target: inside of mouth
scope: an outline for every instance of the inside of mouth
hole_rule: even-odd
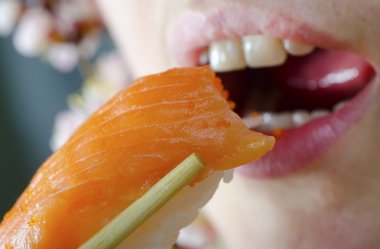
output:
[[[275,67],[248,69],[217,74],[230,94],[230,99],[237,105],[235,110],[252,129],[270,133],[276,130],[295,128],[312,120],[336,111],[357,94],[368,84],[375,74],[374,70],[368,62],[354,53],[338,51],[330,51],[317,48],[313,53],[300,57],[289,56],[285,64]],[[254,119],[250,121],[253,116],[260,117],[259,123]]]

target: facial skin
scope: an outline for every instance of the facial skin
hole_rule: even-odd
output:
[[[380,247],[380,130],[380,91],[378,77],[374,82],[363,114],[326,153],[314,160],[302,170],[286,176],[273,179],[251,179],[236,173],[231,183],[222,185],[206,210],[212,222],[223,239],[227,248],[242,249],[250,248],[275,249],[335,249],[339,248],[354,249],[374,249]],[[167,44],[168,34],[179,16],[187,11],[204,12],[228,3],[240,3],[247,8],[259,8],[265,10],[279,10],[300,22],[309,24],[349,46],[345,48],[365,57],[373,66],[378,74],[380,67],[380,30],[377,19],[380,15],[380,1],[376,0],[357,1],[353,0],[281,0],[218,1],[180,0],[98,0],[109,27],[134,76],[158,72],[176,65],[171,58]]]

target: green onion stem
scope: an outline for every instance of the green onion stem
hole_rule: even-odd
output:
[[[133,203],[116,217],[96,234],[78,249],[109,249],[114,248],[118,245],[152,215],[175,195],[180,190],[190,182],[204,167],[204,165],[198,156],[193,153],[171,171],[150,189],[140,198]]]

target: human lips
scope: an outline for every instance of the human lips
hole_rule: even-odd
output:
[[[174,27],[169,47],[176,61],[182,66],[195,66],[200,64],[209,63],[222,79],[237,105],[236,111],[242,116],[247,125],[256,130],[278,136],[277,143],[273,151],[259,161],[242,167],[236,170],[247,176],[260,177],[274,177],[288,174],[303,167],[328,151],[332,144],[340,138],[348,128],[360,119],[371,97],[371,88],[377,81],[374,70],[370,64],[360,56],[350,52],[352,46],[349,42],[337,40],[332,36],[300,21],[291,18],[279,11],[270,11],[248,8],[237,3],[210,10],[204,13],[196,12],[185,13]],[[259,47],[255,52],[246,48],[254,46]]]
[[[256,162],[245,165],[237,169],[237,171],[247,176],[265,178],[282,176],[302,168],[309,162],[317,158],[327,152],[333,143],[339,139],[344,134],[345,130],[359,120],[369,102],[372,86],[376,82],[372,82],[354,98],[346,103],[342,108],[337,111],[315,119],[297,128],[289,129],[278,139],[272,152]]]
[[[330,49],[339,48],[346,48],[350,44],[346,44],[342,41],[335,40],[330,35],[315,28],[308,24],[295,20],[278,10],[269,9],[251,8],[237,3],[235,4],[229,4],[203,12],[186,12],[181,15],[170,31],[168,39],[169,49],[175,60],[180,66],[193,66],[197,65],[199,58],[202,53],[212,42],[225,39],[239,38],[248,34],[252,35],[257,34],[264,34],[285,39],[292,40]]]

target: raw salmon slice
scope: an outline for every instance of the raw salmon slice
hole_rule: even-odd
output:
[[[163,176],[191,153],[196,152],[203,158],[207,168],[192,184],[207,178],[213,171],[232,168],[258,159],[271,149],[275,143],[273,138],[249,130],[235,113],[231,111],[220,81],[207,66],[193,69],[175,69],[159,74],[145,77],[137,80],[131,86],[114,97],[89,118],[73,135],[66,144],[48,159],[37,172],[27,188],[10,211],[5,216],[0,226],[0,248],[76,248],[88,239],[120,212],[140,196]]]

